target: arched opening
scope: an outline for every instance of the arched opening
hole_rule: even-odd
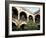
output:
[[[36,23],[40,23],[40,15],[36,15],[35,17],[35,21]]]
[[[18,19],[18,10],[14,7],[12,7],[12,17]]]
[[[20,19],[24,21],[28,20],[27,19],[27,16],[25,12],[21,12],[20,15]]]
[[[12,31],[15,31],[16,29],[16,23],[15,25],[12,21]]]
[[[19,27],[23,30],[27,30],[28,28],[27,29],[26,24],[23,24]]]
[[[30,14],[29,17],[29,21],[33,21],[33,18]]]

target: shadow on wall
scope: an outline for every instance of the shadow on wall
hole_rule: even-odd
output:
[[[18,10],[14,7],[12,7],[12,17],[16,19],[18,19]]]

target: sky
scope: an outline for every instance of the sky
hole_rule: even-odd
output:
[[[29,7],[31,8],[25,7],[27,8],[23,8],[25,9],[33,13],[34,13],[40,9],[36,7]]]

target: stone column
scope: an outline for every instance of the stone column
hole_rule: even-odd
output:
[[[33,14],[33,21],[35,24],[35,16]]]
[[[18,20],[20,20],[20,13],[18,13]]]

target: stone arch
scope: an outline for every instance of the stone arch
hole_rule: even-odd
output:
[[[17,26],[17,22],[13,20],[12,22]]]
[[[27,24],[25,21],[21,23],[20,26],[23,24]]]
[[[38,23],[40,22],[40,15],[36,15],[35,18],[35,22]]]
[[[33,16],[31,15],[29,15],[29,20],[32,20],[33,22]]]
[[[23,11],[21,12],[20,13],[20,19],[24,21],[27,20],[27,14]]]
[[[17,8],[13,7],[12,8],[12,16],[17,19],[18,19],[18,12]]]

